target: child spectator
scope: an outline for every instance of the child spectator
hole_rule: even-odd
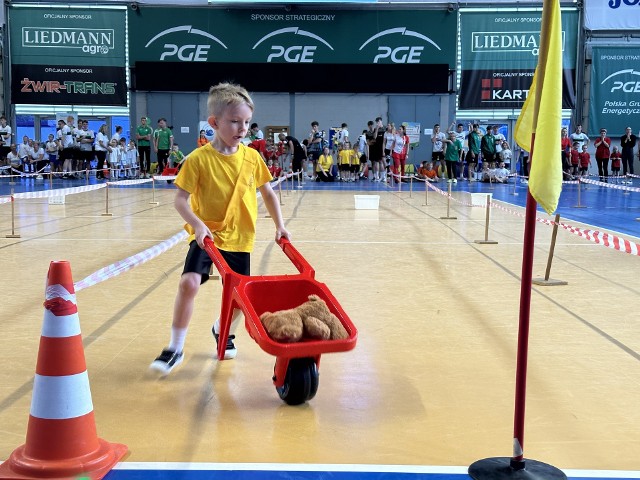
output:
[[[29,160],[31,151],[31,147],[29,143],[29,137],[25,135],[22,143],[18,145],[17,150],[18,155],[20,159],[22,167],[22,171],[25,173],[29,172],[30,163]]]
[[[438,180],[437,172],[433,167],[433,162],[423,161],[421,166],[418,170],[418,177],[425,179],[428,181],[433,182]]]
[[[150,366],[166,375],[184,360],[183,350],[196,296],[201,285],[207,281],[213,263],[204,248],[204,241],[206,237],[212,240],[231,269],[242,275],[250,275],[250,253],[253,248],[257,215],[257,197],[255,189],[259,189],[264,203],[275,225],[275,241],[291,236],[284,225],[278,199],[271,187],[268,169],[257,153],[241,144],[253,115],[254,105],[248,92],[238,85],[224,83],[211,87],[208,100],[209,122],[217,134],[213,141],[191,153],[181,169],[175,182],[177,189],[175,204],[176,210],[186,222],[185,228],[189,234],[189,248],[174,305],[170,343]],[[224,359],[235,358],[237,352],[234,342],[234,331],[241,312],[236,310],[226,345]],[[217,343],[220,331],[220,319],[214,323],[212,330]]]
[[[509,171],[506,167],[504,162],[500,162],[498,168],[496,168],[494,173],[495,179],[496,182],[501,183],[508,183]],[[503,149],[502,153],[504,153],[504,146]],[[504,141],[503,145],[506,144]],[[508,148],[508,144],[507,144],[507,148]]]
[[[589,167],[591,166],[590,155],[587,151],[587,145],[583,145],[581,154],[580,152],[579,154],[580,170],[581,176],[586,176]]]
[[[121,160],[121,153],[118,141],[116,138],[112,138],[109,144],[109,152],[108,156],[111,173],[110,177],[114,180],[117,179],[120,172]]]
[[[127,163],[130,169],[129,174],[129,178],[136,178],[137,176],[136,172],[138,168],[138,151],[135,143],[133,139],[131,139],[126,149],[125,155],[127,159]]]
[[[51,172],[56,172],[60,171],[60,167],[58,157],[58,144],[55,140],[53,134],[49,134],[47,142],[45,144],[45,152],[48,157],[51,167]]]
[[[278,160],[273,160],[271,159],[267,161],[270,162],[269,166],[269,170],[273,178],[276,179],[280,177],[282,173],[282,169]]]
[[[197,140],[197,147],[201,147],[209,143],[209,142],[205,135],[206,134],[205,130],[200,130],[198,139]]]
[[[573,177],[577,177],[580,166],[580,153],[578,149],[579,142],[574,142],[572,146],[571,155],[571,174]]]
[[[338,153],[339,173],[341,181],[346,182],[350,182],[351,162],[351,150],[348,142],[344,144],[338,144]]]
[[[614,146],[610,157],[611,159],[612,172],[614,177],[619,177],[621,165],[621,161],[622,155],[618,150],[618,146]],[[620,179],[616,178],[616,183]]]

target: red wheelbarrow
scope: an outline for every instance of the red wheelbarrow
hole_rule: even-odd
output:
[[[357,340],[357,329],[329,290],[326,285],[315,280],[315,271],[293,245],[286,239],[281,239],[278,244],[300,273],[292,275],[257,276],[243,276],[232,271],[211,240],[205,238],[205,249],[221,275],[223,283],[222,299],[218,345],[218,359],[223,360],[234,308],[240,309],[245,317],[245,326],[250,335],[264,351],[276,357],[273,382],[281,399],[290,405],[297,405],[313,398],[317,391],[319,379],[318,372],[321,354],[326,353],[347,351],[354,348]],[[315,294],[325,301],[329,309],[340,321],[348,333],[348,338],[339,340],[306,340],[295,343],[281,343],[270,338],[258,317],[266,311],[275,311],[294,308],[307,301],[310,294]]]

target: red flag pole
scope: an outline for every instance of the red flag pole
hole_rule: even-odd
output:
[[[519,319],[514,418],[513,455],[510,459],[503,457],[490,458],[477,461],[469,467],[469,475],[475,480],[523,480],[566,480],[566,475],[556,467],[534,460],[524,460],[524,433],[527,371],[531,297],[537,202],[528,190],[525,212],[525,226],[524,230]],[[551,31],[550,14],[544,14],[553,10],[552,3],[560,0],[544,0],[540,40],[540,54],[536,76],[536,94],[533,113],[533,124],[530,154],[531,161],[533,162],[535,135],[544,82]]]

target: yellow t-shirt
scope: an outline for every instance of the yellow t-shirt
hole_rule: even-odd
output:
[[[223,222],[229,205],[226,226],[214,235],[214,242],[217,247],[225,251],[244,252],[251,252],[254,244],[257,215],[257,200],[256,189],[272,180],[271,176],[266,165],[256,150],[240,145],[236,154],[225,155],[215,150],[210,143],[193,151],[185,160],[175,182],[178,187],[190,193],[190,205],[194,213],[211,229],[214,222]],[[245,183],[246,190],[240,202],[233,205],[228,204],[239,180]],[[250,175],[240,178],[243,162],[250,162],[252,166]],[[190,234],[188,242],[191,242],[195,237],[192,227],[188,224],[184,227]]]
[[[344,149],[339,152],[339,163],[342,165],[349,165],[350,163],[350,159],[352,151],[353,150],[351,150]]]
[[[321,172],[322,170],[320,167],[321,165],[325,172],[329,173],[330,170],[333,163],[333,159],[331,155],[329,155],[325,157],[325,155],[321,155],[318,160],[316,170],[317,172]]]

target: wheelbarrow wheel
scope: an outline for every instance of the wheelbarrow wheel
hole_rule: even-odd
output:
[[[277,392],[282,400],[289,405],[298,405],[312,399],[317,392],[319,381],[319,375],[316,363],[313,358],[295,358],[290,360],[282,387],[276,387]]]

